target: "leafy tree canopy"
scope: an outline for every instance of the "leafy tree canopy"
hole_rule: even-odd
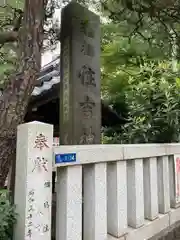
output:
[[[23,12],[24,6],[24,0],[4,0],[4,3],[0,5],[0,89],[4,89],[8,83],[9,75],[16,71],[18,67],[17,57],[18,55],[18,35],[22,25]],[[55,11],[55,9],[60,8],[59,4],[57,0],[53,0],[48,3],[46,10],[46,13],[44,29],[44,39],[45,37],[44,46],[44,51],[48,49],[52,49],[56,47],[57,40],[59,40],[60,33],[59,24],[58,20],[53,18]]]
[[[105,136],[104,141],[114,143],[127,143],[162,142],[178,142],[180,131],[179,125],[180,119],[180,101],[179,94],[180,88],[179,71],[174,72],[172,66],[172,59],[169,53],[164,51],[156,45],[152,46],[139,35],[132,36],[131,41],[126,37],[122,37],[121,32],[121,28],[119,28],[119,23],[115,23],[111,22],[102,26],[103,33],[102,40],[102,90],[104,99],[126,120],[126,125],[117,125],[116,127],[105,129]]]

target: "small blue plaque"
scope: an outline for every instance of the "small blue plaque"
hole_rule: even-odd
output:
[[[65,154],[56,154],[55,157],[55,164],[61,163],[76,162],[76,153],[67,153]]]

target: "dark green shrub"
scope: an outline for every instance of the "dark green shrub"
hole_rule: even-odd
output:
[[[125,143],[129,144],[140,143],[163,143],[180,142],[180,78],[177,77],[179,73],[174,73],[170,64],[166,64],[165,62],[160,62],[159,64],[155,63],[149,63],[141,65],[135,75],[127,77],[127,88],[122,90],[125,96],[124,104],[125,104],[128,110],[127,121],[124,125],[119,126],[120,131],[114,128],[114,133],[111,129],[107,129],[104,132],[104,136],[103,143]],[[121,90],[116,86],[117,92],[115,95],[117,98],[122,96]],[[110,85],[114,85],[112,81]],[[115,83],[116,79],[114,79]]]
[[[7,190],[0,190],[0,240],[8,240],[12,239],[12,234],[13,226],[16,221],[16,219],[15,206],[11,204],[9,193]]]

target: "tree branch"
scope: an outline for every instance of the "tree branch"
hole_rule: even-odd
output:
[[[18,32],[21,26],[21,24],[23,16],[23,11],[19,9],[14,9],[14,19],[10,19],[9,17],[8,21],[9,19],[9,24],[12,24],[13,26],[13,30],[11,31],[4,32],[0,32],[0,44],[2,45],[8,42],[13,42],[17,40],[18,36]],[[7,25],[5,22],[4,26],[2,24],[1,26],[5,27]]]
[[[0,35],[0,44],[4,44],[8,42],[12,42],[17,41],[18,37],[18,32],[16,31],[9,31],[7,32],[1,32]]]

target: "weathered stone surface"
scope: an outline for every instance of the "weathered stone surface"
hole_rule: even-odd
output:
[[[70,145],[79,144],[95,144],[100,143],[101,129],[101,116],[100,83],[100,24],[99,17],[85,8],[75,2],[71,2],[62,10],[61,31],[61,76],[60,93],[61,97],[60,106],[60,144]]]
[[[168,233],[164,238],[166,240],[174,239],[174,231],[172,231]]]
[[[150,240],[180,240],[180,222],[177,223],[165,230],[161,232],[157,235],[149,239]]]
[[[179,240],[180,238],[180,226],[176,227],[178,228],[175,228],[173,232],[174,232],[174,240]],[[168,240],[169,240],[169,239],[168,238]]]
[[[53,126],[51,125],[38,122],[32,122],[24,124],[18,126],[17,137],[16,165],[15,194],[14,203],[15,201],[17,216],[17,223],[14,230],[14,240],[23,240],[29,238],[35,240],[51,240],[51,219],[52,185],[52,166],[53,158],[52,160],[53,151],[52,153],[53,137]]]

